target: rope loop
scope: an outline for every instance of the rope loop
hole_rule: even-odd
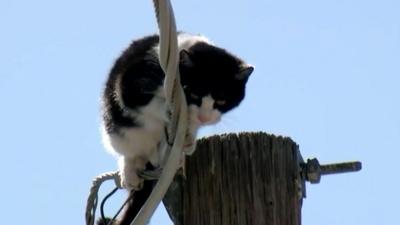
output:
[[[102,183],[108,180],[114,180],[115,184],[118,188],[123,188],[120,186],[121,184],[120,174],[119,171],[112,171],[114,172],[109,172],[98,175],[92,182],[92,186],[90,190],[90,193],[87,200],[86,211],[85,216],[87,225],[93,225],[95,221],[95,218],[97,206],[99,201],[98,196],[98,192]]]

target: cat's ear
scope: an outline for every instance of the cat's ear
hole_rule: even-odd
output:
[[[254,70],[254,67],[250,65],[246,64],[244,65],[243,65],[239,71],[235,76],[236,79],[239,80],[247,80],[248,78]]]
[[[191,67],[193,66],[193,62],[191,58],[190,52],[188,50],[182,49],[184,50],[181,50],[179,54],[180,54],[180,58],[179,59],[181,64],[187,66],[187,67]]]

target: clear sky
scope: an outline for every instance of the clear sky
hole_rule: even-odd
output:
[[[243,131],[262,131],[290,137],[298,143],[304,158],[317,157],[322,163],[358,160],[363,161],[363,170],[358,173],[324,177],[319,185],[307,185],[307,196],[303,204],[303,224],[312,225],[322,224],[355,225],[398,224],[400,175],[398,166],[400,131],[400,0],[330,0],[324,1],[314,0],[252,1],[206,0],[202,1],[173,1],[179,30],[205,34],[217,44],[240,56],[257,68],[249,80],[246,99],[237,110],[227,115],[220,124],[202,131],[202,135]],[[116,162],[102,147],[99,131],[99,100],[107,74],[114,60],[132,39],[158,32],[151,1],[100,1],[0,0],[0,126],[1,148],[0,223],[6,225],[61,225],[84,224],[84,208],[92,178],[100,173],[116,169]],[[159,210],[151,224],[170,225],[164,211]],[[112,199],[107,211],[112,212],[122,199],[122,195]],[[111,188],[110,184],[103,192]]]

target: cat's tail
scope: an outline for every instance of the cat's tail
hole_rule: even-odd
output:
[[[153,188],[157,181],[155,180],[145,180],[142,189],[138,191],[131,192],[128,197],[130,199],[124,208],[123,213],[120,217],[120,218],[110,224],[111,219],[109,218],[101,219],[97,220],[97,225],[130,225],[146,201],[149,197],[153,189]],[[147,165],[147,169],[151,169],[149,168],[150,166],[153,170],[155,168],[154,167]]]

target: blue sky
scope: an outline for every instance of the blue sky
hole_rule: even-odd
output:
[[[359,160],[363,162],[363,170],[358,173],[324,177],[319,185],[307,185],[307,196],[303,204],[303,224],[328,224],[355,225],[398,224],[399,180],[398,168],[400,131],[400,1],[383,0],[379,1],[362,0],[249,1],[173,1],[178,29],[206,35],[217,44],[244,58],[257,68],[248,82],[246,99],[237,110],[227,115],[220,124],[202,130],[201,135],[229,132],[250,131],[262,131],[290,137],[299,144],[304,158],[317,157],[323,163]],[[104,81],[114,60],[132,39],[158,31],[151,1],[98,1],[0,0],[0,100],[1,104],[0,121],[2,183],[0,187],[2,224],[14,225],[83,224],[85,203],[92,178],[100,173],[116,169],[116,161],[103,150],[99,133],[99,101]],[[164,212],[160,209],[154,217],[152,224],[170,225]],[[107,210],[111,213],[123,198],[122,193],[112,200]]]

